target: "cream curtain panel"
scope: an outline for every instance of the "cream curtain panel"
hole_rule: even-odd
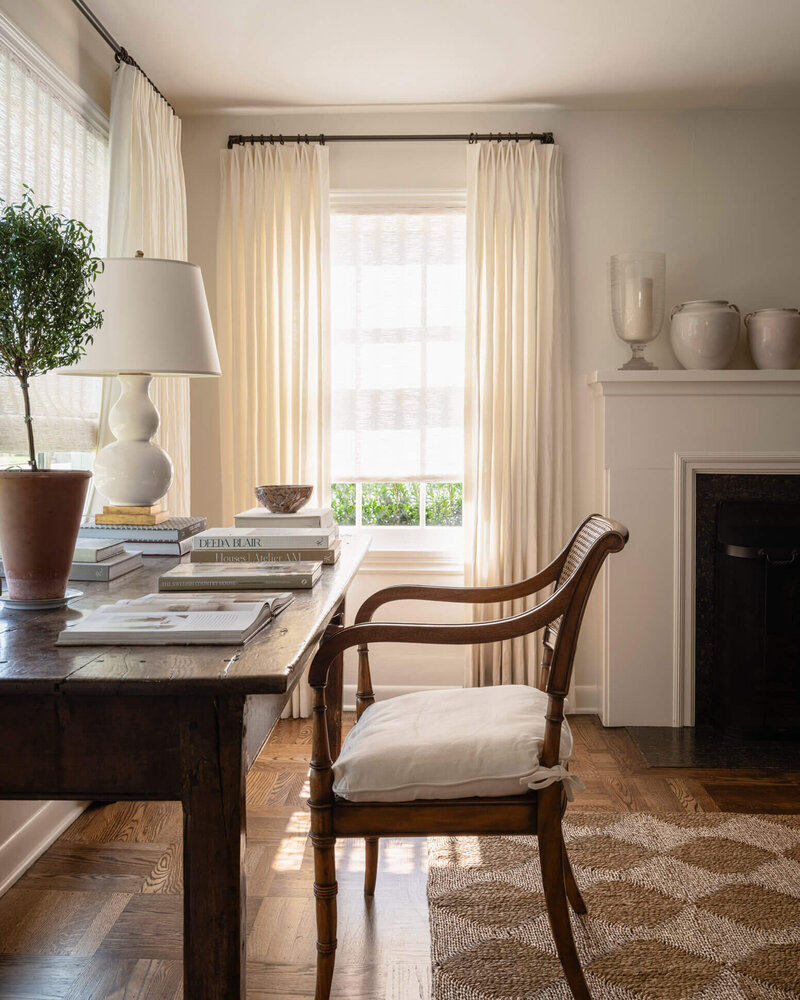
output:
[[[187,223],[184,175],[180,147],[182,122],[136,67],[120,62],[112,83],[108,256],[130,257],[140,250],[148,257],[187,260]],[[189,383],[187,378],[155,378],[151,387],[151,395],[162,419],[156,440],[168,453],[174,463],[174,482],[167,496],[168,510],[177,515],[190,514],[190,434]],[[107,415],[110,406],[113,380],[105,380],[101,446],[108,442]]]
[[[263,483],[308,483],[316,487],[313,502],[325,503],[329,479],[330,378],[328,314],[329,306],[329,192],[328,149],[322,145],[296,144],[235,147],[221,153],[221,196],[217,248],[217,333],[222,371],[220,423],[223,523],[231,523],[234,514],[253,505],[253,486]],[[310,690],[303,680],[293,694],[291,714],[310,715]]]
[[[467,213],[467,330],[465,416],[465,575],[469,586],[507,584],[533,574],[559,552],[571,527],[569,337],[561,148],[552,144],[503,142],[468,146]],[[536,684],[538,657],[535,636],[474,648],[467,670],[467,684],[474,686],[505,683]],[[476,621],[523,611],[524,600],[476,609]]]

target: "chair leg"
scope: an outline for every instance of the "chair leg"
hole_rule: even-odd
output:
[[[317,966],[315,1000],[329,1000],[335,961],[337,924],[337,885],[335,873],[335,837],[312,837],[315,873],[314,892],[316,898],[317,950]]]
[[[365,837],[365,844],[366,851],[365,860],[365,869],[364,892],[365,896],[373,896],[375,892],[379,853],[379,837]]]
[[[562,852],[566,891],[568,899],[572,908],[575,913],[582,915],[587,914],[587,906],[581,894],[575,878],[566,847],[562,837]]]
[[[540,791],[537,829],[544,891],[549,919],[558,955],[573,996],[577,1000],[592,1000],[578,956],[572,930],[566,892],[563,843],[561,831],[560,784],[555,784]]]

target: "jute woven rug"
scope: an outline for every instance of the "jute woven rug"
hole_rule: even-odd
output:
[[[590,913],[573,921],[577,945],[593,998],[604,1000],[796,1000],[800,997],[800,816],[717,814],[584,814],[567,812],[564,824],[565,838],[577,879]],[[555,951],[545,909],[535,837],[450,838],[431,839],[428,890],[432,942],[433,1000],[572,1000]]]

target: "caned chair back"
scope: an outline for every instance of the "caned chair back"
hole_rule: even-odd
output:
[[[569,584],[573,589],[573,596],[567,609],[543,629],[543,652],[539,683],[541,689],[557,696],[565,696],[570,686],[576,643],[586,604],[596,577],[607,555],[623,548],[628,540],[628,532],[623,526],[595,513],[587,518],[576,531],[569,544],[566,557],[553,591],[554,595]]]

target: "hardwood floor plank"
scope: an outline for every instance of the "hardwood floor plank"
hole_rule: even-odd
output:
[[[5,1000],[65,1000],[71,985],[76,979],[86,964],[86,959],[61,956],[34,956],[26,953],[25,955],[0,955],[0,996]]]
[[[63,1000],[178,1000],[182,995],[182,966],[181,962],[140,959],[119,960],[103,956],[90,960],[73,984]]]
[[[140,892],[149,876],[170,845],[121,842],[104,843],[100,846],[60,840],[16,883],[22,889],[44,889],[70,891],[107,891],[127,893]]]

